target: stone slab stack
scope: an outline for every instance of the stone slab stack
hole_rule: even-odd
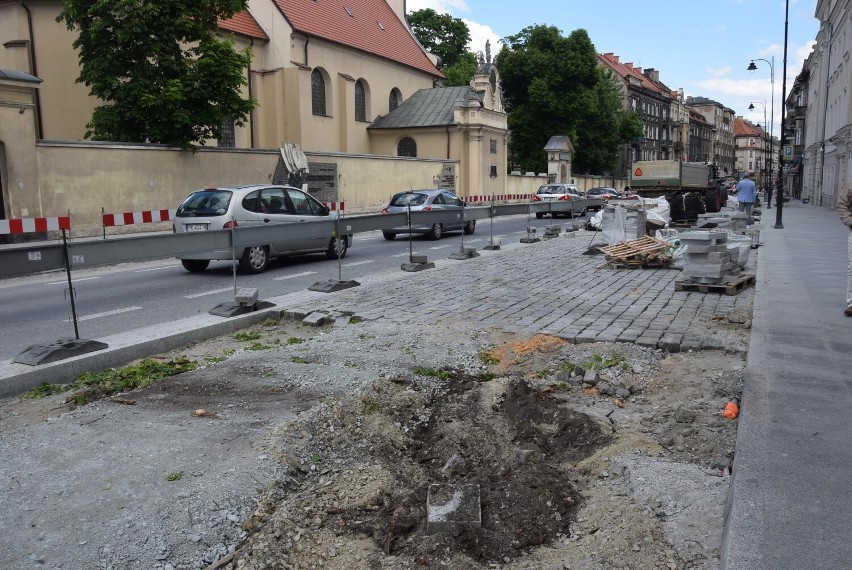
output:
[[[700,227],[706,223],[716,223],[720,227],[729,227],[735,232],[744,232],[747,228],[748,216],[743,212],[737,212],[722,211],[714,213],[699,214],[696,226]]]
[[[621,207],[615,208],[606,208],[602,215],[601,229],[609,245],[626,241],[636,240],[646,235],[647,219],[647,212],[643,210],[634,210]]]
[[[737,262],[738,258],[737,250],[728,248],[726,231],[693,231],[680,233],[679,238],[681,245],[685,246],[683,271],[687,280],[699,283],[721,283],[734,280],[739,276],[740,272]]]

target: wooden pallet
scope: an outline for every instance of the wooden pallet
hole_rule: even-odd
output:
[[[668,242],[648,236],[634,240],[621,242],[610,246],[600,247],[599,250],[605,254],[607,261],[597,268],[601,268],[608,264],[620,268],[636,268],[648,266],[662,266],[668,263],[669,256],[664,253],[671,247]]]
[[[729,295],[734,295],[748,286],[754,284],[756,280],[754,274],[746,274],[739,276],[735,282],[711,284],[689,281],[675,281],[675,291],[697,291],[703,293],[723,293]]]

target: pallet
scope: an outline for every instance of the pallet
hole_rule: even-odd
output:
[[[736,281],[727,283],[708,284],[690,281],[675,281],[675,291],[697,291],[703,293],[723,293],[729,295],[735,295],[741,290],[755,283],[756,279],[754,274],[747,274],[739,276]]]

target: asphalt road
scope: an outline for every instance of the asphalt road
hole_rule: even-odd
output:
[[[203,313],[219,303],[232,300],[235,282],[231,262],[213,262],[205,272],[192,274],[186,271],[175,258],[168,258],[149,262],[121,264],[72,272],[80,338],[97,339],[124,331]],[[11,279],[0,280],[0,322],[5,333],[0,336],[0,360],[11,359],[31,344],[42,344],[75,336],[66,274],[61,272]],[[399,268],[409,255],[409,241],[406,235],[387,242],[378,231],[355,235],[353,245],[339,265],[320,254],[273,260],[266,271],[259,275],[236,274],[236,286],[257,288],[261,299],[306,289],[315,283],[333,279],[354,280],[373,273]],[[452,232],[436,242],[417,236],[412,239],[413,254],[427,255],[430,260],[444,259],[459,251],[462,241],[462,232]],[[494,239],[503,243],[515,242],[526,235],[526,215],[494,219]],[[479,221],[474,235],[464,236],[464,246],[480,249],[489,243],[491,230],[489,221]],[[554,222],[547,218],[538,220],[533,217],[529,222],[541,234],[547,224],[568,222],[564,217]]]

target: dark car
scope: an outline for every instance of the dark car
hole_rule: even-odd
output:
[[[452,192],[439,189],[424,189],[397,193],[392,197],[388,206],[383,209],[383,213],[396,213],[414,211],[461,210],[467,205]],[[431,239],[439,240],[445,231],[455,231],[462,230],[466,235],[473,234],[475,230],[475,220],[465,220],[463,224],[461,216],[457,222],[447,222],[422,225],[404,226],[396,227],[383,230],[383,236],[388,240],[393,240],[397,234],[409,233],[425,235]]]
[[[590,198],[600,198],[605,200],[616,199],[621,199],[621,195],[613,188],[607,187],[595,187],[590,189],[586,192],[586,196]]]

